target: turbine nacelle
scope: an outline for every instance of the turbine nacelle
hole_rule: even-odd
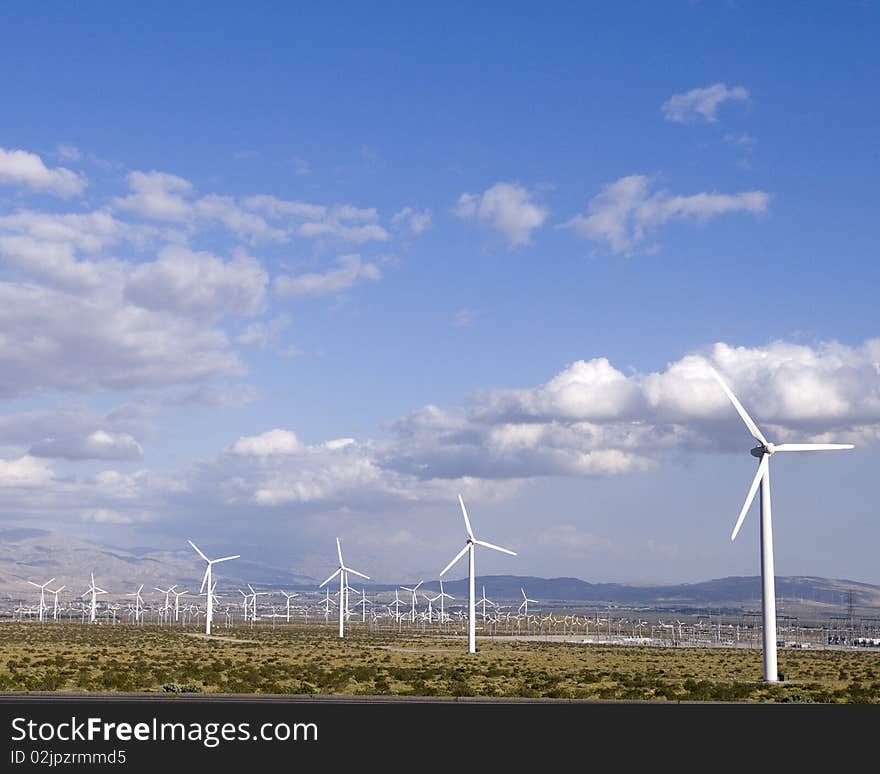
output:
[[[768,443],[764,445],[758,445],[750,450],[751,455],[759,459],[766,455],[771,455],[776,451],[774,443]]]

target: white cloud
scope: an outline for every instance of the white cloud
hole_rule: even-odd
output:
[[[184,247],[169,245],[160,250],[156,261],[139,265],[132,273],[125,290],[126,298],[143,308],[172,311],[179,315],[211,320],[227,315],[249,316],[259,313],[264,309],[268,278],[258,260],[243,254],[230,261],[224,261],[206,252],[194,252]]]
[[[298,201],[283,200],[269,195],[256,195],[243,198],[241,203],[246,209],[264,214],[268,218],[287,221],[287,225],[298,236],[308,239],[326,238],[359,244],[375,241],[383,242],[389,240],[390,236],[385,228],[380,225],[378,211],[374,208],[360,208],[347,204],[327,206]]]
[[[579,214],[560,226],[571,228],[582,238],[604,243],[615,253],[629,254],[658,227],[672,220],[687,220],[703,222],[725,214],[739,212],[758,214],[766,212],[770,196],[764,191],[751,191],[732,194],[724,194],[703,192],[687,196],[673,195],[663,191],[651,192],[652,179],[642,175],[631,175],[606,185],[601,192],[589,201],[586,215]]]
[[[108,261],[97,262],[81,259],[79,253],[98,254],[110,247],[124,241],[138,245],[143,244],[150,234],[148,230],[120,222],[107,212],[99,210],[80,214],[60,214],[20,210],[12,214],[0,216],[0,259],[10,268],[27,277],[70,288],[94,288],[106,282],[107,278],[120,270],[120,262]]]
[[[501,234],[512,248],[529,243],[533,231],[541,227],[549,215],[549,210],[535,203],[533,193],[517,183],[507,182],[499,182],[480,194],[462,193],[453,211],[459,217],[485,223]]]
[[[337,260],[341,268],[329,270],[323,273],[308,273],[296,276],[277,276],[274,281],[274,291],[280,296],[317,296],[342,291],[362,281],[375,281],[381,279],[381,271],[375,264],[363,263],[359,254],[343,255]]]
[[[54,477],[53,471],[49,463],[29,455],[25,455],[16,459],[0,459],[0,488],[29,488],[45,486],[51,483]]]
[[[723,83],[717,83],[704,88],[697,88],[684,93],[674,94],[660,107],[667,120],[679,123],[686,123],[697,120],[702,120],[712,123],[717,122],[717,111],[721,104],[728,101],[747,101],[750,96],[748,90],[741,86],[728,87]]]
[[[262,213],[269,217],[276,218],[286,217],[318,220],[326,216],[328,208],[322,205],[317,205],[305,202],[284,200],[268,195],[255,195],[243,198],[242,204],[245,208]]]
[[[288,239],[288,234],[285,230],[273,227],[266,222],[262,217],[242,209],[232,197],[215,195],[207,195],[196,201],[194,205],[194,216],[210,222],[220,222],[232,233],[242,239],[246,239],[252,243],[266,242],[285,243]]]
[[[230,450],[233,454],[260,457],[274,455],[284,455],[297,454],[302,451],[303,447],[293,432],[277,428],[258,435],[241,437],[233,444]]]
[[[8,397],[49,389],[86,391],[98,388],[112,389],[152,387],[201,382],[220,375],[239,374],[243,368],[222,331],[206,327],[197,321],[124,303],[121,289],[111,284],[93,293],[69,293],[29,284],[0,282],[0,396]]]
[[[426,209],[420,212],[411,207],[407,206],[392,216],[392,224],[400,228],[406,227],[414,236],[418,236],[425,232],[432,225],[432,215],[430,209]]]
[[[127,197],[115,199],[115,205],[121,209],[138,214],[143,217],[163,221],[184,222],[190,218],[193,207],[188,200],[193,188],[192,184],[187,180],[178,176],[153,170],[149,172],[134,171],[126,177],[131,193]]]
[[[100,508],[92,510],[85,511],[80,514],[81,521],[101,524],[120,525],[129,525],[154,521],[154,517],[148,514],[138,513],[124,513],[117,510],[105,508]]]
[[[127,433],[96,430],[85,436],[47,438],[32,447],[28,454],[38,457],[61,458],[74,460],[82,459],[122,460],[138,459],[143,456],[143,449],[133,436]]]
[[[51,193],[63,197],[77,196],[86,187],[87,181],[82,175],[62,167],[48,168],[39,155],[22,150],[0,148],[0,185],[12,185],[25,187],[35,191]]]

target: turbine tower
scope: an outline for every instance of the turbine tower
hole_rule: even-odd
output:
[[[351,573],[365,579],[369,580],[369,577],[344,565],[339,538],[337,536],[336,540],[339,565],[335,572],[319,585],[319,588],[323,587],[339,574],[340,580],[339,601],[338,610],[339,638],[344,638],[344,618],[345,610],[344,597],[347,584],[347,574]]]
[[[211,635],[211,626],[213,618],[213,586],[211,581],[212,577],[212,568],[214,564],[238,558],[240,558],[240,555],[235,555],[212,560],[208,559],[206,555],[189,539],[188,542],[191,546],[207,564],[206,570],[203,579],[199,593],[204,592],[206,585],[208,589],[206,608],[206,634]]]
[[[471,526],[462,496],[458,495],[466,529],[466,542],[464,547],[449,563],[440,574],[440,578],[450,569],[467,553],[469,554],[469,586],[468,609],[468,653],[476,653],[475,638],[475,565],[474,557],[476,545],[516,556],[516,552],[475,538]]]
[[[760,504],[761,521],[760,526],[763,630],[763,661],[764,681],[778,682],[777,661],[776,613],[774,564],[772,534],[770,482],[770,457],[777,452],[796,452],[853,449],[853,444],[813,444],[789,443],[776,445],[768,441],[720,375],[712,368],[712,374],[726,394],[758,445],[749,452],[759,460],[758,468],[732,533],[731,540],[735,539],[751,506],[759,487],[761,491]]]

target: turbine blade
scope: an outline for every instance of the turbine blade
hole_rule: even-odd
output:
[[[712,374],[724,391],[740,416],[755,439],[759,441],[762,445],[768,445],[767,441],[756,424],[748,414],[742,405],[728,386],[716,370],[709,368]]]
[[[326,580],[320,584],[318,588],[322,587],[328,583],[336,577],[342,570],[341,566],[330,576]]]
[[[453,567],[464,555],[469,549],[469,544],[465,544],[464,548],[453,558],[445,568],[441,571],[440,576],[444,575],[447,571]]]
[[[40,585],[35,583],[36,582],[28,581],[29,584],[34,586],[38,588],[42,588],[41,587]]]
[[[186,540],[204,561],[211,561],[207,557],[191,540]]]
[[[459,494],[460,505],[463,515],[467,533],[469,537],[473,539],[474,537],[471,525],[468,516],[466,508],[461,495]]]
[[[481,540],[473,540],[476,544],[511,555],[516,556],[516,552]]]
[[[761,481],[767,470],[769,463],[769,455],[763,455],[754,478],[750,487],[745,501],[731,536],[732,541],[735,539],[741,527],[747,513],[754,499]]]
[[[232,555],[234,556],[229,556],[213,560],[211,560],[211,564],[223,562],[235,559],[240,558],[240,555]]]
[[[201,584],[199,593],[203,592],[208,579],[208,575],[210,571],[210,562],[207,567]]]
[[[855,445],[849,444],[803,444],[797,443],[795,444],[782,444],[774,446],[774,451],[792,452],[830,450],[838,450],[853,449]]]
[[[340,566],[344,565],[341,549],[341,544],[339,539],[337,536],[336,540],[338,557]]]
[[[370,579],[369,576],[354,570],[346,567],[345,572],[353,574],[365,579]]]

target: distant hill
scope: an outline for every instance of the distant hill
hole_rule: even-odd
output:
[[[66,584],[65,596],[82,593],[87,587],[90,572],[94,572],[97,584],[119,597],[143,583],[152,596],[159,594],[152,587],[174,584],[198,592],[203,570],[202,562],[189,550],[165,551],[146,548],[120,549],[43,530],[28,528],[0,528],[0,596],[7,599],[32,599],[35,591],[26,581],[42,582],[56,576],[55,585]],[[520,603],[522,587],[531,599],[549,605],[570,602],[601,606],[610,605],[677,609],[760,609],[760,577],[729,577],[688,584],[658,585],[615,583],[591,583],[572,577],[550,578],[505,575],[477,577],[477,595],[485,585],[487,597],[499,602]],[[880,587],[849,580],[794,576],[775,579],[781,614],[787,608],[783,603],[836,613],[846,609],[851,592],[854,606],[865,614],[880,615]],[[248,582],[260,590],[316,591],[319,580],[288,569],[241,558],[223,565],[217,577],[219,594],[234,594]],[[457,598],[454,604],[461,603],[467,595],[467,579],[445,581],[445,590]],[[386,602],[398,585],[366,583],[365,588]],[[426,581],[419,591],[439,592],[439,581]]]
[[[549,579],[526,576],[486,576],[476,578],[477,595],[485,585],[487,597],[496,600],[521,600],[521,587],[531,599],[548,602],[561,601],[593,602],[599,604],[642,605],[676,607],[737,607],[760,606],[761,580],[759,576],[735,576],[687,584],[665,585],[649,585],[606,583],[591,583],[575,578],[566,577]],[[847,606],[852,591],[854,607],[880,608],[880,587],[855,581],[803,576],[776,576],[776,597],[811,605]],[[467,594],[467,579],[444,581],[444,589],[458,598]],[[439,591],[439,581],[423,583],[422,589]]]
[[[67,585],[64,594],[84,592],[88,585],[90,572],[94,572],[96,583],[114,596],[135,590],[143,582],[146,590],[155,595],[153,587],[177,584],[180,589],[198,590],[205,564],[190,550],[166,551],[147,549],[118,549],[44,530],[25,528],[0,528],[0,596],[17,599],[33,593],[34,589],[26,584],[30,580],[41,583],[54,576],[58,579],[52,586]],[[222,572],[217,572],[218,592],[235,588],[249,582],[256,587],[313,587],[318,582],[310,577],[252,560],[241,559],[222,565]]]

